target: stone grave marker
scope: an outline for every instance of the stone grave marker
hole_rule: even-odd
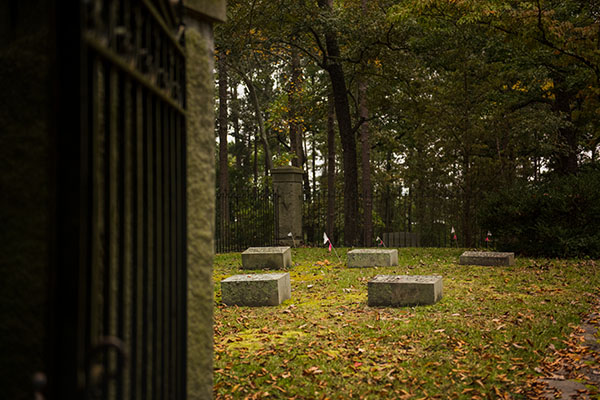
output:
[[[434,304],[442,298],[443,286],[441,276],[405,275],[378,275],[368,282],[368,306],[390,306],[394,307],[418,305],[427,305]]]
[[[396,249],[356,249],[348,252],[347,255],[347,264],[349,268],[370,267],[382,267],[398,265],[398,253]]]
[[[496,266],[510,266],[514,265],[514,253],[510,252],[486,252],[470,251],[466,251],[460,256],[459,260],[459,264],[464,265]]]
[[[284,247],[250,247],[242,253],[242,265],[244,269],[284,269],[292,266],[291,249],[288,245]]]
[[[244,274],[231,276],[221,281],[222,302],[228,305],[249,306],[275,306],[280,304],[284,301],[291,298],[291,286],[289,273],[273,273],[271,274]]]

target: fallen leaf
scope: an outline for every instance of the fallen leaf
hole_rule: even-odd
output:
[[[323,371],[318,368],[319,367],[313,366],[303,371],[304,375],[317,375],[323,373]]]

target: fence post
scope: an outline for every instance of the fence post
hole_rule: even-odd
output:
[[[303,238],[302,225],[303,198],[302,185],[303,169],[296,167],[287,166],[272,169],[273,185],[273,190],[276,195],[277,203],[275,203],[277,219],[277,243],[287,245],[300,244]],[[291,232],[293,236],[293,239],[287,235]]]

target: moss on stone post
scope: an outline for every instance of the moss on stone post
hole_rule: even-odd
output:
[[[214,82],[212,73],[214,65],[213,55],[214,49],[212,27],[211,21],[224,19],[224,1],[220,0],[210,1],[185,1],[185,32],[187,95],[187,229],[188,297],[187,301],[188,313],[187,399],[212,399],[213,367],[213,290],[212,278],[214,223],[215,180],[214,161]]]

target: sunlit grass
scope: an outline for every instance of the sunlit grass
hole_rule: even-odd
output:
[[[215,398],[222,398],[425,398],[524,398],[523,391],[541,359],[552,353],[551,348],[561,348],[564,338],[590,308],[600,282],[596,262],[589,260],[550,260],[518,258],[514,267],[482,267],[457,265],[461,249],[399,249],[399,265],[395,267],[348,269],[345,265],[347,249],[337,249],[342,264],[333,253],[321,248],[293,250],[293,266],[290,270],[293,297],[277,307],[227,307],[220,302],[220,281],[230,275],[249,272],[241,269],[240,253],[216,255],[214,270],[215,290]],[[373,308],[367,306],[367,282],[378,274],[443,275],[444,298],[432,306],[394,308]]]

